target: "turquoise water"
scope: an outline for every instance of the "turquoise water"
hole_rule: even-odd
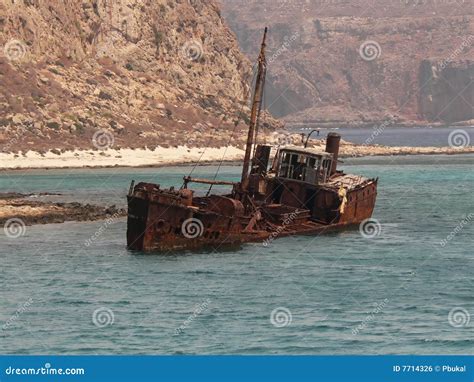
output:
[[[474,261],[472,248],[473,220],[456,229],[473,208],[474,155],[355,159],[344,164],[346,171],[379,177],[379,195],[374,216],[382,230],[373,238],[364,238],[357,229],[319,237],[299,237],[278,239],[269,246],[250,244],[228,252],[204,252],[173,255],[130,253],[125,248],[125,220],[27,227],[24,237],[10,238],[0,231],[0,353],[95,354],[372,354],[474,354]],[[182,176],[190,170],[185,167],[156,169],[116,169],[7,172],[0,174],[1,192],[61,192],[59,199],[122,205],[131,179],[179,186]],[[238,178],[239,167],[224,167],[222,179]],[[196,176],[210,176],[216,168],[204,167],[196,169]],[[272,323],[270,319],[276,308],[282,313]],[[456,312],[454,322],[447,317],[451,311]],[[96,238],[89,247],[84,244],[91,237]],[[443,247],[439,242],[450,237]]]

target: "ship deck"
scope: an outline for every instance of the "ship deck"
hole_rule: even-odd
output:
[[[354,189],[364,185],[374,180],[362,176],[350,174],[341,174],[341,175],[333,177],[326,182],[322,186],[333,189],[338,189],[342,187],[348,190]]]

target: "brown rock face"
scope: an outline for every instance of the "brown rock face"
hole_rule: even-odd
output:
[[[451,122],[463,121],[474,119],[474,62],[470,61],[451,63],[440,63],[429,60],[424,60],[420,67],[419,81],[422,85],[420,93],[419,106],[421,115],[424,119],[435,121],[439,120]]]
[[[473,118],[463,99],[457,96],[472,75],[464,61],[474,59],[474,0],[405,0],[401,1],[383,0],[372,1],[362,0],[290,0],[222,0],[224,16],[237,35],[243,50],[251,57],[255,57],[256,51],[252,42],[264,26],[270,26],[270,57],[267,101],[274,116],[284,118],[289,124],[330,123],[349,125],[354,122],[370,122],[390,118],[401,123],[418,123],[423,118],[449,122]],[[432,79],[429,92],[424,91],[420,70],[421,63],[428,58],[439,66],[448,63],[442,74],[444,85],[437,79]],[[453,101],[446,112],[435,115],[428,111]],[[463,89],[463,98],[472,100],[473,86]],[[429,93],[434,96],[432,106],[428,105]]]
[[[104,130],[116,148],[187,144],[219,146],[227,144],[240,110],[247,111],[243,102],[248,92],[251,65],[241,53],[234,35],[224,24],[218,7],[213,0],[87,0],[82,1],[42,0],[0,0],[0,123],[1,151],[86,148],[94,149],[92,142],[95,133]],[[241,123],[238,129],[245,129]]]

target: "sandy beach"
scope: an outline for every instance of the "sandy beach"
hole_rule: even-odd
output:
[[[217,148],[189,148],[185,146],[179,146],[174,148],[167,148],[159,147],[153,150],[145,149],[109,149],[104,151],[84,150],[67,151],[60,153],[48,151],[45,155],[32,151],[22,154],[0,153],[0,169],[6,170],[23,169],[31,169],[101,167],[141,167],[175,165],[201,162],[199,163],[219,162],[224,158],[226,162],[233,162],[242,161],[244,154],[244,150],[233,146]],[[474,147],[470,146],[460,148],[444,147],[392,147],[376,145],[359,145],[343,142],[341,146],[341,158],[371,156],[459,154],[474,153]],[[323,142],[314,144],[315,149],[325,150]]]
[[[172,165],[177,164],[203,162],[212,162],[221,161],[224,156],[226,161],[237,161],[242,159],[244,155],[244,151],[236,147],[208,148],[202,149],[181,146],[173,148],[158,148],[154,150],[144,149],[109,149],[104,151],[82,150],[67,151],[60,154],[59,155],[50,151],[44,154],[40,154],[34,151],[30,151],[24,154],[0,154],[0,169],[25,169],[64,168],[101,167],[139,167]]]

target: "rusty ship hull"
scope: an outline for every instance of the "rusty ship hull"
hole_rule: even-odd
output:
[[[302,147],[274,147],[257,143],[260,113],[262,106],[267,62],[265,55],[267,28],[264,35],[258,60],[258,69],[253,96],[247,141],[240,182],[230,182],[214,180],[200,179],[185,177],[181,189],[162,189],[160,185],[147,183],[132,184],[128,196],[128,212],[127,245],[129,249],[141,251],[175,251],[208,248],[215,250],[248,242],[260,242],[266,247],[279,237],[294,235],[318,235],[325,232],[359,224],[372,216],[376,200],[378,180],[347,174],[337,169],[341,136],[331,132],[327,138],[325,151],[318,151],[307,147],[311,132]],[[204,196],[198,196],[188,187],[192,182],[209,185],[209,192]],[[232,190],[227,195],[211,195],[213,185],[228,185]]]
[[[265,247],[278,238],[293,235],[317,235],[359,224],[372,216],[377,196],[377,179],[369,179],[338,173],[327,184],[310,186],[303,182],[275,177],[262,180],[265,193],[254,194],[250,209],[234,194],[203,197],[195,197],[191,190],[162,189],[156,184],[141,183],[135,186],[128,197],[128,223],[127,240],[129,249],[143,251],[167,251],[194,250],[205,248],[216,250],[249,242],[261,242]],[[342,198],[341,189],[347,190]]]

